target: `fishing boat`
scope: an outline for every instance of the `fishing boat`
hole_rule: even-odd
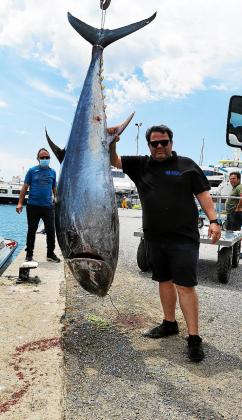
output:
[[[5,238],[0,237],[0,271],[9,259],[17,247],[18,245],[17,241],[8,239],[3,239]]]

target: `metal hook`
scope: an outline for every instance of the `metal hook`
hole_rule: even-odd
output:
[[[100,7],[102,10],[106,10],[109,6],[111,2],[111,0],[100,0]]]

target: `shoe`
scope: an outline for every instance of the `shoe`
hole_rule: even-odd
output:
[[[27,262],[33,261],[33,256],[32,255],[28,255],[27,253],[25,260]]]
[[[202,343],[202,339],[197,335],[189,335],[188,340],[187,338],[188,344],[188,355],[189,359],[193,362],[199,362],[203,360],[205,356],[203,349]]]
[[[164,337],[166,337],[180,333],[179,332],[179,330],[178,326],[177,321],[171,322],[172,321],[163,320],[162,324],[161,324],[142,334],[145,337],[156,339]]]
[[[61,260],[53,253],[48,255],[47,256],[47,261],[49,261],[59,263]]]

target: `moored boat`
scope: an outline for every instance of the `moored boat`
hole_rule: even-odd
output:
[[[0,271],[9,259],[17,247],[18,245],[17,241],[9,239],[5,239],[1,237],[0,238]]]
[[[20,191],[23,185],[23,183],[20,178],[21,177],[13,177],[12,181],[11,182],[5,181],[1,178],[0,179],[0,204],[16,204],[18,203]],[[27,193],[25,200],[25,203],[28,195]]]

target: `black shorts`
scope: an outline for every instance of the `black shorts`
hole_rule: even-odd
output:
[[[195,243],[182,243],[155,241],[146,240],[147,252],[152,272],[152,279],[159,282],[169,281],[171,280],[176,284],[181,286],[192,287],[197,285],[197,268],[199,253],[199,244]]]

